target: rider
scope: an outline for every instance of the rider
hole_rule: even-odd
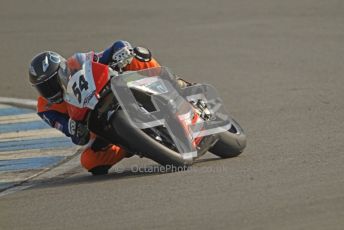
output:
[[[82,154],[80,159],[82,166],[94,175],[107,174],[109,168],[124,158],[130,156],[125,150],[115,145],[109,144],[88,131],[86,124],[82,121],[78,121],[71,119],[68,113],[68,104],[64,102],[61,83],[59,75],[68,70],[70,74],[75,69],[79,68],[85,60],[86,53],[77,53],[66,60],[60,54],[50,51],[46,51],[36,55],[32,60],[29,69],[29,80],[34,87],[38,90],[39,94],[37,106],[37,113],[42,119],[52,127],[59,130],[72,139],[73,143],[80,145],[87,145]],[[130,43],[126,41],[118,40],[112,46],[97,54],[93,53],[93,60],[102,64],[108,65],[111,64],[118,71],[134,71],[161,66],[152,56],[151,53],[147,48],[139,47],[132,47]]]

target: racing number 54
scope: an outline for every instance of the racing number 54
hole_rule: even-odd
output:
[[[79,103],[81,103],[82,97],[82,91],[84,90],[88,90],[88,83],[85,79],[84,75],[81,75],[79,78],[79,84],[76,83],[78,82],[74,82],[73,86],[72,84],[72,89],[74,94],[77,98]]]

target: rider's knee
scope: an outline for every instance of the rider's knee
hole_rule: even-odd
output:
[[[96,160],[95,153],[91,148],[86,148],[81,155],[80,160],[80,164],[81,162],[82,167],[89,171],[90,170],[98,165]]]
[[[86,169],[88,171],[95,175],[104,174],[106,174],[109,168],[110,168],[124,158],[126,155],[125,151],[120,148],[120,147],[114,145],[112,146],[111,146],[105,150],[97,151],[92,150],[92,148],[86,148],[81,155],[80,160],[82,167]]]

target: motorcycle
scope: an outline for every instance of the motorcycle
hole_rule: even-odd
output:
[[[107,142],[120,146],[129,152],[152,160],[164,166],[171,165],[179,167],[187,167],[208,151],[222,158],[228,158],[238,156],[246,146],[246,137],[240,125],[224,111],[222,101],[214,87],[204,84],[194,84],[182,88],[178,86],[176,78],[167,67],[161,67],[135,71],[119,73],[109,66],[98,63],[93,61],[93,53],[88,53],[82,67],[73,73],[60,76],[64,91],[64,99],[67,103],[70,117],[75,120],[86,121],[89,130]]]

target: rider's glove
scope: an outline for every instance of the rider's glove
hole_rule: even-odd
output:
[[[80,122],[70,119],[69,118],[68,125],[68,130],[71,136],[73,143],[77,145],[83,145],[87,144],[90,138],[90,133],[86,125]]]
[[[114,63],[113,63],[117,68],[121,69],[125,67],[129,64],[130,64],[134,56],[133,50],[131,47],[127,46],[124,47],[118,50],[113,54],[112,58]]]

